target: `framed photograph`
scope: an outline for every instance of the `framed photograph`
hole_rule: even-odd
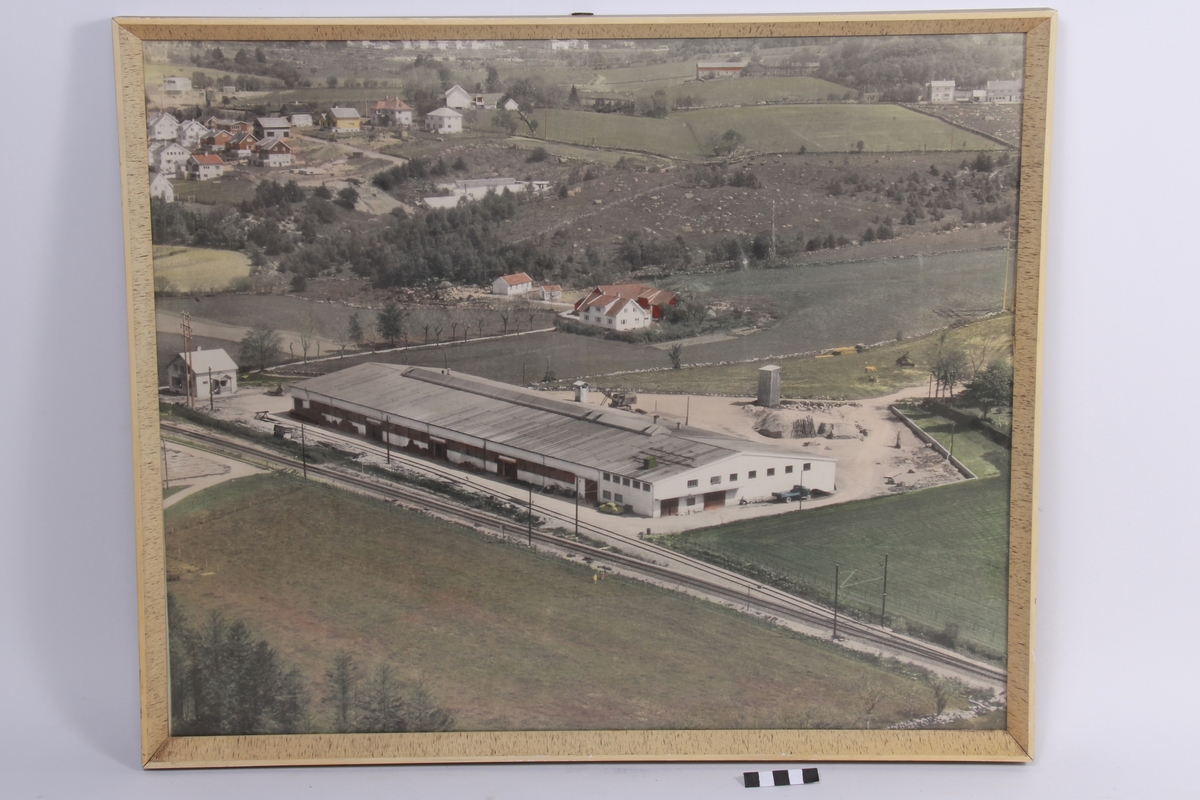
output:
[[[1033,757],[1033,626],[1039,345],[1055,12],[1039,10],[819,16],[306,20],[121,18],[114,20],[130,324],[144,767],[524,761],[817,760],[1027,761]]]

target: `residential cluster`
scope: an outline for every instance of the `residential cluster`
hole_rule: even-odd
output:
[[[957,88],[955,80],[935,80],[928,83],[928,101],[935,104],[974,103],[1010,104],[1023,102],[1023,82],[1019,80],[988,80],[984,89],[975,89]]]
[[[174,189],[169,178],[205,180],[221,177],[229,164],[241,164],[265,167],[290,167],[293,162],[292,148],[285,140],[291,137],[293,129],[319,127],[334,135],[361,132],[365,118],[372,126],[407,128],[414,124],[415,109],[400,98],[384,98],[366,107],[366,118],[356,108],[335,106],[319,113],[304,105],[285,104],[274,115],[258,117],[252,122],[212,116],[202,121],[195,119],[180,120],[164,110],[147,121],[148,158],[151,174],[151,195],[169,202],[174,201]],[[445,105],[424,115],[424,130],[438,134],[454,134],[463,132],[463,110],[518,110],[520,104],[502,93],[470,93],[457,84],[445,92]],[[191,80],[170,75],[162,82],[168,95],[178,95],[191,90]],[[509,179],[511,191],[544,191],[546,186],[520,183]],[[451,187],[449,197],[473,196],[475,187]]]

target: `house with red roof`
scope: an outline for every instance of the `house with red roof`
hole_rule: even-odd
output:
[[[637,303],[636,298],[620,297],[612,295],[600,295],[578,307],[577,312],[580,321],[585,324],[602,327],[608,330],[621,331],[635,330],[650,327],[654,320],[651,312]]]
[[[398,98],[391,98],[378,101],[369,107],[373,124],[377,126],[408,126],[412,124],[414,109],[402,100]]]
[[[497,295],[510,296],[524,294],[532,290],[533,286],[532,278],[523,272],[501,276],[494,280],[492,284],[492,294]]]
[[[601,297],[614,297],[634,300],[637,305],[650,312],[652,320],[661,319],[664,308],[676,305],[677,295],[672,291],[650,287],[642,284],[631,283],[615,285],[597,285],[582,299],[576,303],[575,308],[577,313]]]
[[[188,160],[186,167],[187,177],[193,180],[208,180],[223,175],[225,163],[219,156],[211,154],[193,154]]]
[[[545,301],[561,300],[562,290],[561,285],[555,284],[544,284],[539,288],[540,298]]]

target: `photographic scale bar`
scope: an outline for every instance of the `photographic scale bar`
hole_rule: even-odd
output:
[[[744,772],[744,784],[746,788],[759,788],[765,786],[783,786],[814,783],[819,781],[818,768],[802,768],[804,769],[776,770],[769,772]]]

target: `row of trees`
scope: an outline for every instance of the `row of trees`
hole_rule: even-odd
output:
[[[201,625],[193,627],[172,596],[168,595],[171,725],[173,735],[236,735],[322,732],[404,732],[449,730],[455,722],[451,713],[439,705],[423,684],[401,682],[393,665],[381,663],[368,671],[348,652],[337,653],[324,673],[316,704],[312,688],[297,668],[284,664],[266,640],[256,640],[243,620],[229,622],[218,612],[211,612]]]
[[[1013,389],[1013,369],[1007,358],[995,356],[993,339],[988,339],[970,349],[947,344],[947,335],[944,331],[930,353],[928,369],[936,397],[954,398],[955,386],[964,384],[964,389],[957,399],[960,404],[976,407],[981,410],[985,420],[994,406],[1011,406]]]

